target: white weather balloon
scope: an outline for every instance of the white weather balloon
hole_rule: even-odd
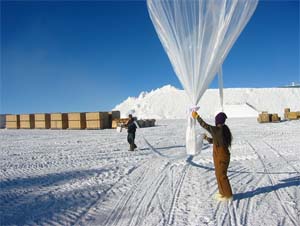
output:
[[[175,72],[191,101],[191,105],[195,106],[199,103],[200,99],[217,73],[234,43],[245,26],[253,14],[257,6],[258,0],[147,0],[148,9],[150,16],[160,40],[170,60]],[[197,140],[195,130],[195,120],[189,119],[188,124],[186,145],[188,154],[195,154],[197,148]]]

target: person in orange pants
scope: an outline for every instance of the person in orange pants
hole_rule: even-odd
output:
[[[197,119],[200,125],[205,129],[211,134],[212,138],[210,138],[205,135],[204,137],[209,143],[213,143],[213,157],[215,168],[215,173],[218,185],[219,193],[216,194],[215,199],[222,201],[229,201],[233,199],[233,196],[231,186],[229,180],[227,176],[227,170],[229,165],[230,159],[230,155],[229,148],[231,147],[232,135],[228,127],[225,123],[227,117],[225,113],[221,112],[215,116],[215,126],[209,125],[200,117],[196,111],[193,111],[192,114],[193,118]]]

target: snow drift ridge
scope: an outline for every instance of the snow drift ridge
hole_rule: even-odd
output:
[[[228,88],[224,90],[224,110],[229,117],[256,117],[260,111],[267,111],[271,113],[278,113],[281,117],[283,114],[284,108],[290,107],[292,111],[300,110],[300,88]],[[173,119],[181,119],[186,118],[187,110],[191,104],[189,99],[183,90],[180,90],[170,85],[167,85],[150,92],[143,92],[137,97],[130,97],[115,107],[114,110],[121,110],[121,117],[126,117],[130,112],[139,118]],[[220,106],[218,89],[208,89],[202,97],[199,104],[200,108],[199,113],[205,117],[209,118],[214,116],[216,112],[220,111],[221,107]]]

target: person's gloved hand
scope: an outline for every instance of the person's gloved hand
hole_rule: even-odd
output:
[[[192,117],[195,119],[197,119],[199,116],[197,112],[195,111],[192,112]]]

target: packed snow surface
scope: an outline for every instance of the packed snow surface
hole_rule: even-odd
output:
[[[278,113],[282,118],[285,108],[289,108],[293,111],[300,111],[300,88],[229,88],[224,90],[224,110],[228,117],[257,117],[261,111],[267,111],[270,113]],[[147,92],[143,92],[137,97],[130,97],[120,104],[115,107],[116,110],[120,110],[123,117],[127,117],[129,113],[131,113],[140,118],[173,119],[181,119],[186,118],[187,111],[192,105],[185,92],[169,85],[168,85],[161,88]],[[208,89],[203,96],[198,105],[200,108],[199,113],[205,117],[211,117],[221,110],[219,91],[218,89]]]
[[[212,157],[212,146],[205,143],[200,153],[193,157],[185,156],[185,138],[186,120],[158,120],[155,127],[138,129],[136,142],[140,150],[130,153],[126,138],[126,131],[118,133],[114,130],[83,130],[79,131],[65,130],[0,130],[1,156],[0,160],[1,174],[0,189],[1,205],[1,225],[64,225],[125,226],[129,225],[148,226],[170,225],[183,226],[222,225],[275,226],[279,225],[292,226],[300,225],[300,120],[277,123],[259,124],[255,118],[230,118],[227,123],[231,129],[234,137],[228,174],[234,193],[234,201],[225,204],[214,200],[213,195],[217,192],[217,188]],[[209,123],[214,122],[208,118]]]

